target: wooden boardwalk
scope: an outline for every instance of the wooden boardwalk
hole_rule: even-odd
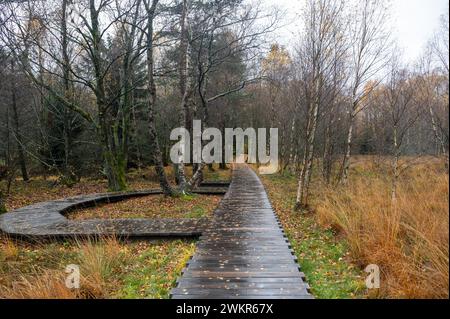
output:
[[[96,206],[100,204],[116,202],[131,198],[163,194],[160,189],[152,190],[82,195],[34,204],[0,215],[0,233],[4,233],[11,237],[33,240],[71,238],[75,237],[108,236],[113,235],[126,238],[181,237],[199,237],[207,227],[209,220],[204,218],[200,219],[187,218],[183,219],[112,219],[68,220],[65,215],[76,209]],[[203,184],[194,192],[198,194],[211,195],[224,195],[228,189],[228,183],[211,182]]]
[[[308,292],[308,286],[304,281],[304,276],[299,270],[298,265],[280,224],[275,215],[263,186],[257,175],[245,165],[236,166],[233,172],[233,178],[229,191],[215,212],[211,223],[200,238],[196,251],[171,293],[171,297],[175,299],[307,299],[313,298]]]

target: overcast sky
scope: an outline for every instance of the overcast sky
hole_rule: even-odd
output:
[[[428,40],[432,37],[433,33],[439,26],[440,16],[446,12],[448,7],[448,0],[392,0],[391,13],[391,26],[393,31],[393,35],[398,41],[399,46],[404,50],[405,58],[408,62],[412,62],[420,55]],[[288,15],[285,19],[291,23],[280,31],[280,36],[276,39],[284,45],[288,46],[295,42],[295,27],[299,22],[298,15],[305,0],[263,0],[269,5],[275,5],[288,10]]]

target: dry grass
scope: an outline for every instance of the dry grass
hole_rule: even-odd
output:
[[[115,238],[106,238],[96,241],[77,242],[71,247],[52,245],[52,250],[41,247],[17,243],[8,238],[3,238],[1,248],[1,255],[6,267],[1,271],[2,279],[0,283],[0,298],[24,299],[46,299],[101,298],[109,297],[112,285],[117,284],[110,278],[114,278],[113,274],[118,271],[124,260],[123,248]],[[65,282],[67,275],[62,264],[63,260],[79,265],[81,276],[80,281],[81,289],[70,289],[66,287]],[[38,258],[34,259],[37,250],[42,250],[47,260],[41,264]],[[68,252],[76,250],[77,254],[72,256],[71,262]]]
[[[120,271],[120,267],[125,263],[125,258],[124,249],[115,238],[106,238],[98,242],[88,241],[77,245],[79,246],[80,252],[80,273],[82,274],[81,283],[81,287],[85,287],[85,294],[92,297],[101,298],[109,297],[109,292],[113,286],[119,283],[110,280],[113,276],[113,274]]]
[[[5,236],[2,240],[0,244],[1,249],[0,252],[0,262],[12,261],[17,259],[19,255],[19,249],[15,242],[8,237]]]
[[[169,291],[194,249],[193,243],[189,241],[147,242],[120,242],[114,238],[106,238],[75,242],[32,244],[21,242],[17,242],[5,237],[0,237],[0,298],[19,299],[51,299],[102,298],[129,297],[134,298],[167,298]],[[65,282],[67,275],[64,270],[68,264],[74,264],[80,266],[80,289],[70,289],[66,287]]]
[[[17,299],[74,299],[78,297],[77,291],[69,289],[65,285],[65,280],[64,273],[48,270],[32,275],[23,276],[13,282],[11,286],[2,286],[0,290],[0,298]]]
[[[362,267],[371,263],[379,265],[382,272],[381,288],[377,296],[397,298],[449,298],[449,189],[448,176],[442,170],[443,164],[434,160],[423,163],[410,168],[402,175],[398,188],[398,198],[396,202],[391,202],[389,171],[389,162],[359,159],[352,169],[349,186],[334,188],[321,187],[319,191],[315,190],[314,202],[319,222],[323,225],[332,226],[344,234],[348,242],[353,259]]]

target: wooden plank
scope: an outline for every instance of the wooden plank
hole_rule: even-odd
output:
[[[186,278],[203,278],[201,277],[210,278],[249,278],[258,277],[279,278],[277,277],[285,278],[289,277],[293,278],[302,279],[299,273],[298,269],[295,271],[290,272],[278,271],[279,272],[273,271],[264,272],[260,271],[245,271],[241,272],[237,271],[230,272],[222,271],[199,271],[193,270],[185,271],[182,275]]]
[[[268,272],[272,273],[275,272],[291,272],[298,273],[299,270],[298,265],[293,264],[289,265],[281,265],[259,266],[255,265],[250,266],[242,265],[213,265],[209,264],[201,265],[195,265],[189,264],[189,271],[203,271],[205,270],[211,272],[232,272],[237,273],[257,272],[262,274]]]
[[[171,296],[172,299],[256,299],[261,300],[268,299],[266,300],[277,299],[314,299],[313,295],[308,294],[300,295],[276,296],[244,295],[246,296],[236,296],[225,293],[221,294],[212,294],[212,293],[207,296],[201,295],[194,295],[192,294],[188,295],[184,295],[180,294]]]
[[[178,285],[182,285],[185,283],[189,285],[198,284],[215,284],[238,283],[254,283],[287,284],[295,284],[302,285],[307,283],[302,282],[298,282],[291,277],[279,277],[275,278],[267,277],[238,278],[190,278],[184,277],[178,281]],[[304,278],[301,273],[300,277]]]
[[[268,297],[277,296],[302,295],[306,295],[308,293],[305,287],[297,288],[269,288],[262,288],[228,289],[224,289],[225,291],[197,288],[174,288],[171,292],[175,295],[186,295],[190,294],[195,295],[202,295],[207,296],[211,294],[219,294],[225,292],[232,295],[239,296],[245,296],[249,295],[258,296],[270,296]]]
[[[216,262],[202,262],[194,261],[187,264],[191,270],[198,269],[209,269],[211,270],[219,268],[222,269],[232,269],[230,270],[239,269],[266,269],[264,270],[273,269],[278,269],[283,270],[292,268],[298,270],[298,264],[292,261],[288,262],[279,263],[275,262],[271,263],[234,263],[222,262],[224,263]]]
[[[204,256],[206,255],[201,256],[195,255],[190,261],[201,261],[205,263],[209,263],[211,262],[218,263],[222,263],[227,262],[236,264],[243,263],[288,263],[294,261],[295,263],[296,258],[288,257],[264,256],[234,256],[230,258],[218,258],[215,256]]]
[[[305,289],[306,291],[310,288],[307,284],[289,283],[278,283],[280,282],[272,283],[257,282],[251,283],[246,282],[238,283],[232,283],[222,282],[218,283],[204,282],[185,282],[178,285],[177,284],[177,288],[192,288],[215,289],[246,289],[250,288],[267,289],[265,288],[271,289],[283,288],[285,289],[294,288],[298,288]]]

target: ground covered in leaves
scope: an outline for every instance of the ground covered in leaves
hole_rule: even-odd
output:
[[[6,192],[6,180],[0,181],[0,187],[7,193],[6,200],[6,205],[8,211],[39,202],[86,194],[107,192],[107,182],[105,179],[87,178],[83,178],[77,183],[70,187],[61,184],[55,176],[32,176],[29,182],[24,182],[20,179],[13,181],[9,193]],[[137,170],[132,170],[127,174],[128,190],[140,190],[155,189],[159,188],[158,179],[153,167]],[[209,181],[230,180],[231,176],[231,169],[221,170],[215,165],[214,170],[204,169],[204,178]],[[166,173],[171,181],[174,181],[174,175],[172,167],[166,167]],[[188,177],[192,175],[192,170],[189,166],[185,172]]]
[[[67,214],[67,218],[78,220],[99,218],[103,219],[126,218],[195,218],[210,217],[223,196],[200,195],[194,194],[175,197],[169,197],[162,195],[152,195],[125,200],[116,203],[100,205],[96,207],[83,209],[74,211]]]

